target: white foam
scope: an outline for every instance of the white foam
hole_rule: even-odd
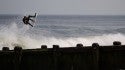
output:
[[[124,43],[125,45],[125,35],[119,33],[115,34],[105,34],[101,36],[94,36],[82,37],[72,38],[74,37],[64,38],[61,37],[61,38],[52,37],[40,36],[39,39],[37,33],[34,38],[33,35],[35,34],[30,33],[30,34],[26,32],[30,29],[32,29],[28,26],[25,26],[25,25],[22,27],[20,29],[16,23],[11,23],[11,24],[4,27],[5,28],[1,27],[3,28],[0,27],[1,31],[0,29],[0,50],[3,47],[10,47],[8,48],[12,49],[16,46],[20,46],[25,49],[34,48],[40,48],[41,45],[47,45],[48,47],[52,47],[52,45],[60,45],[60,47],[75,47],[77,43],[81,43],[85,46],[89,46],[93,44],[91,43],[99,43],[101,45],[112,45],[112,42],[115,41],[121,41],[123,45]]]
[[[98,36],[93,36],[85,37],[71,38],[62,39],[52,38],[45,39],[44,42],[44,43],[48,45],[52,44],[50,45],[57,44],[58,44],[63,47],[72,47],[77,45],[75,44],[81,43],[85,46],[91,46],[93,42],[94,43],[99,43],[101,45],[112,45],[114,41],[119,41],[123,43],[121,44],[125,44],[125,35],[119,33],[117,34],[113,34]]]

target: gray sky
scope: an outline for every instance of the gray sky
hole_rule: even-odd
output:
[[[68,15],[66,14],[71,15],[125,15],[125,0],[0,0],[0,14],[30,14],[35,12],[40,14],[43,15],[49,14],[54,15],[54,14],[61,15]]]

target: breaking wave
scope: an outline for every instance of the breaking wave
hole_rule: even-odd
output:
[[[38,34],[32,33],[34,32],[31,32],[35,30],[32,28],[29,27],[31,26],[22,25],[22,27],[19,26],[14,22],[9,25],[4,25],[0,27],[0,49],[2,49],[2,47],[10,47],[8,48],[12,49],[16,46],[20,46],[25,49],[38,48],[40,48],[41,45],[47,45],[49,48],[56,44],[56,45],[60,45],[60,47],[74,47],[77,45],[75,44],[81,43],[85,46],[89,46],[93,44],[91,43],[99,43],[101,45],[112,45],[112,42],[115,41],[121,41],[123,45],[124,43],[125,45],[125,35],[120,33],[112,34],[105,34],[98,36],[93,36],[77,37],[69,37],[65,38],[61,37],[62,38],[53,37],[43,36],[42,33]],[[50,32],[49,34],[51,34]]]

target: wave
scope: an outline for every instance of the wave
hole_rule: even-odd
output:
[[[14,22],[9,25],[3,26],[0,27],[0,49],[2,49],[2,47],[10,47],[8,48],[12,49],[16,46],[20,46],[24,49],[40,48],[41,45],[47,45],[49,48],[53,46],[51,45],[55,45],[55,44],[60,46],[61,47],[74,47],[77,45],[75,44],[81,43],[85,46],[89,46],[93,44],[91,43],[99,43],[99,45],[112,45],[112,42],[115,41],[121,41],[123,45],[124,43],[125,45],[125,35],[120,33],[112,34],[105,34],[98,36],[93,36],[77,37],[69,37],[65,38],[64,36],[64,38],[62,37],[58,38],[60,37],[49,37],[44,35],[44,37],[41,33],[39,34],[35,34],[31,31],[34,31],[34,29],[36,33],[37,32],[37,28],[36,30],[34,28],[30,28],[29,26],[24,25],[21,27]]]

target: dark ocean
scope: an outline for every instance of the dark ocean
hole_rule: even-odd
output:
[[[23,24],[22,20],[23,16],[21,15],[0,15],[0,49],[3,47],[10,47],[10,49],[13,49],[14,46],[20,46],[24,48],[24,49],[39,48],[42,46],[40,45],[47,45],[48,47],[52,47],[52,45],[60,45],[60,47],[75,47],[77,43],[81,43],[85,46],[89,46],[93,44],[91,43],[99,43],[99,45],[112,45],[112,42],[115,41],[121,41],[123,45],[124,43],[125,45],[125,16],[118,16],[120,15],[115,16],[105,15],[106,16],[96,15],[85,15],[81,16],[75,15],[38,15],[35,19],[36,22],[34,23],[30,22],[35,26],[33,27]]]

